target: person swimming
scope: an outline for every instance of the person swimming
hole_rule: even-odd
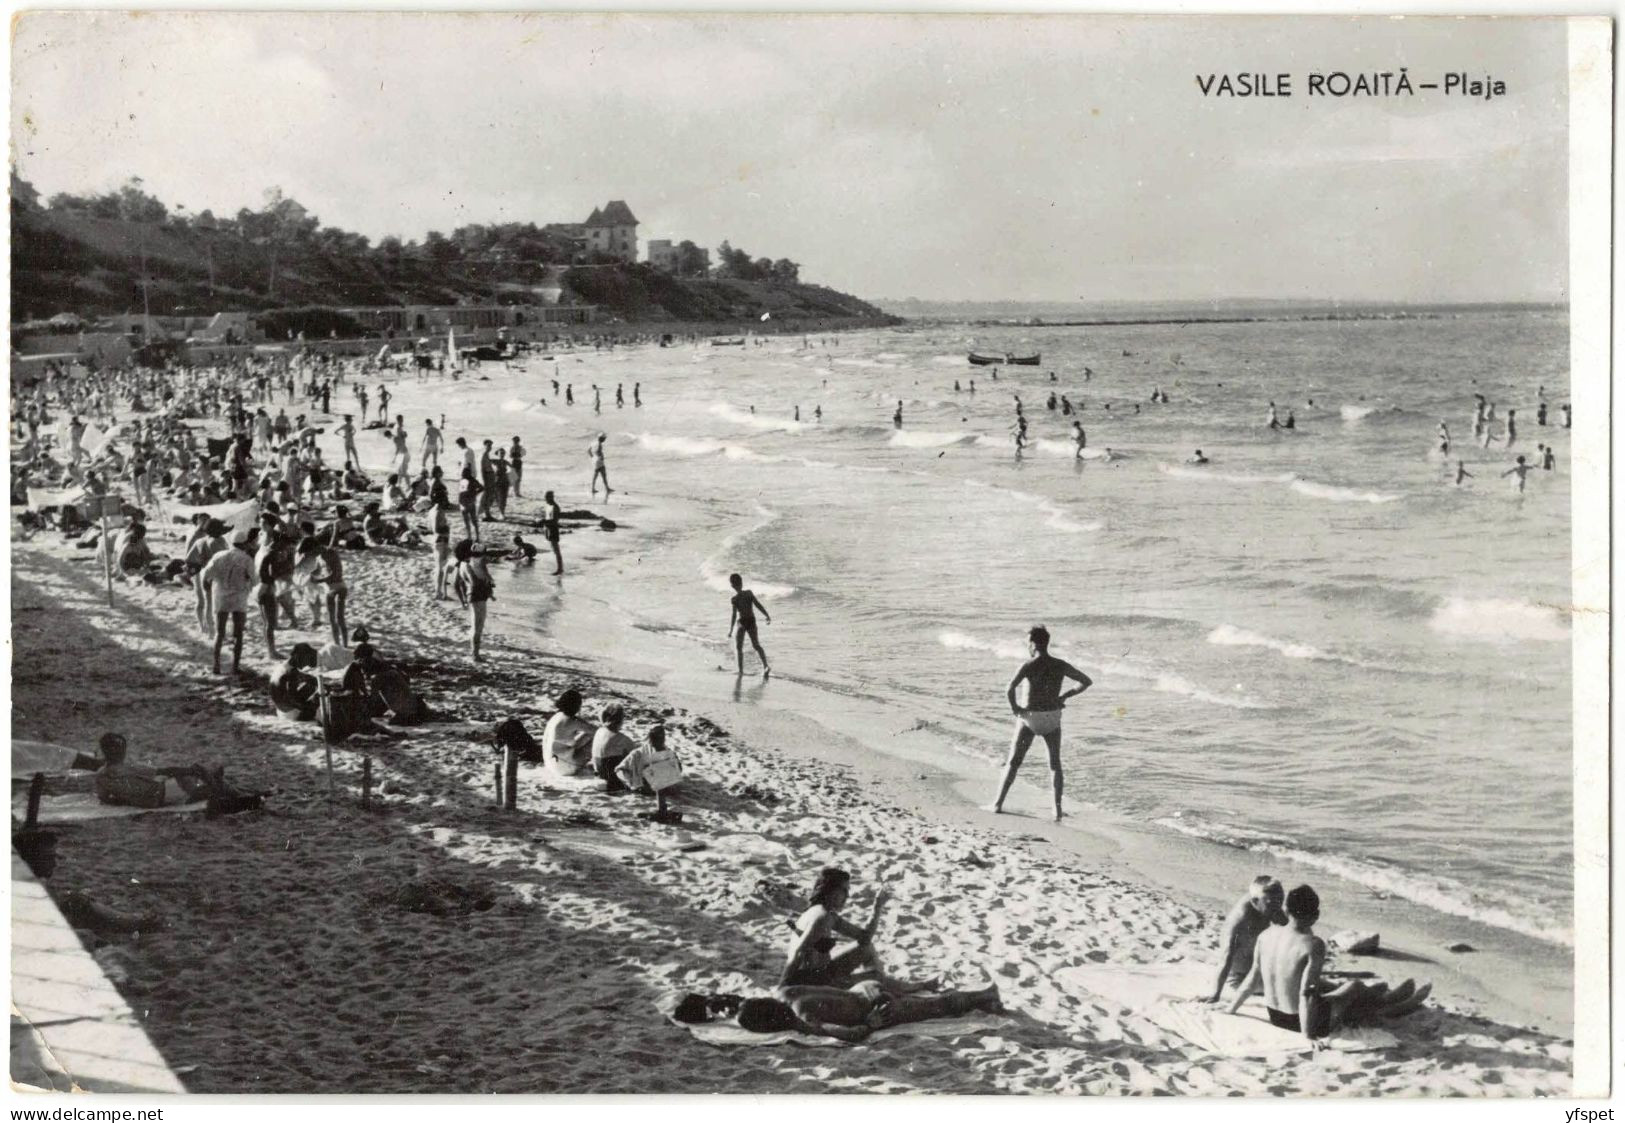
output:
[[[1203,453],[1201,449],[1196,449],[1193,455],[1185,463],[1195,465],[1205,465],[1209,463],[1209,459]]]

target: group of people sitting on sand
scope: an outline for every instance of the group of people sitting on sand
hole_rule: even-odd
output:
[[[682,765],[675,751],[668,746],[666,726],[657,722],[648,729],[642,746],[625,733],[625,709],[618,703],[607,704],[600,713],[601,726],[596,727],[580,716],[584,700],[579,690],[567,688],[554,700],[555,710],[546,724],[539,745],[516,718],[498,724],[494,736],[496,747],[516,752],[522,760],[542,764],[551,775],[567,778],[598,778],[607,793],[635,792],[657,796],[657,809],[647,817],[662,824],[680,822],[684,816],[668,807],[668,799],[682,781]]]
[[[729,1023],[756,1033],[793,1032],[858,1042],[881,1028],[977,1013],[1004,1014],[996,984],[977,990],[948,990],[937,980],[910,983],[892,976],[883,968],[873,943],[889,893],[877,892],[867,924],[859,925],[842,914],[850,898],[851,880],[846,870],[826,867],[818,874],[802,912],[785,920],[791,931],[784,968],[770,997],[687,994],[670,1015],[684,1024]],[[1319,895],[1307,884],[1285,893],[1280,882],[1266,875],[1256,878],[1248,894],[1231,909],[1221,929],[1221,958],[1211,993],[1200,996],[1204,1003],[1219,1003],[1230,989],[1227,1012],[1235,1015],[1246,1000],[1261,990],[1269,1023],[1302,1036],[1310,1049],[1326,1049],[1329,1037],[1342,1028],[1399,1017],[1419,1009],[1432,985],[1369,983],[1354,973],[1326,969],[1327,946],[1312,930],[1319,917]]]
[[[358,625],[353,631],[354,648],[333,641],[319,649],[308,643],[295,643],[285,661],[271,679],[269,690],[272,706],[283,718],[293,721],[318,721],[323,677],[328,690],[361,699],[364,718],[384,718],[392,725],[415,725],[433,719],[435,715],[421,695],[413,692],[408,674],[379,655],[366,628]]]
[[[1313,1048],[1326,1048],[1327,1038],[1340,1028],[1408,1014],[1419,1008],[1431,990],[1431,983],[1419,987],[1410,979],[1394,987],[1326,969],[1327,945],[1313,930],[1321,912],[1318,894],[1306,883],[1286,893],[1280,881],[1263,874],[1254,879],[1247,895],[1233,906],[1221,927],[1221,956],[1211,993],[1201,996],[1204,1003],[1221,1003],[1227,986],[1232,990],[1227,1012],[1233,1014],[1261,988],[1268,1017],[1272,1025],[1302,1034]]]

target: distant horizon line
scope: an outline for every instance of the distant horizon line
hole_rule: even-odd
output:
[[[1246,297],[1112,299],[999,298],[964,299],[880,296],[862,298],[872,304],[1029,308],[1043,306],[1078,308],[1140,308],[1151,307],[1178,308],[1230,306],[1410,308],[1475,308],[1498,307],[1565,308],[1571,304],[1569,298],[1515,298],[1470,300],[1448,299],[1424,300],[1413,299]]]

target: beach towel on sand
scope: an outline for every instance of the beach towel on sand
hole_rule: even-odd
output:
[[[1267,1019],[1261,996],[1251,996],[1236,1015],[1225,1013],[1226,1007],[1197,1003],[1193,996],[1210,992],[1218,965],[1181,962],[1166,964],[1108,964],[1066,968],[1056,972],[1053,980],[1067,993],[1095,995],[1123,1007],[1208,1052],[1227,1057],[1280,1057],[1311,1050],[1301,1035],[1272,1025]],[[1328,1039],[1328,1048],[1354,1053],[1397,1046],[1399,1040],[1388,1030],[1372,1027],[1343,1027]]]
[[[890,1027],[875,1031],[863,1043],[851,1043],[828,1037],[808,1035],[793,1031],[763,1033],[747,1030],[731,1023],[687,1024],[671,1019],[673,1024],[689,1030],[694,1037],[711,1045],[753,1047],[782,1045],[788,1043],[809,1046],[853,1047],[895,1036],[936,1037],[954,1037],[967,1034],[995,1032],[1002,1026],[1001,1018],[987,1014],[974,1014],[962,1017],[939,1019]]]
[[[204,811],[208,805],[206,801],[149,808],[103,804],[94,792],[77,792],[45,797],[41,801],[38,820],[39,825],[47,826],[156,813],[186,813]],[[26,817],[27,794],[25,790],[13,794],[12,813],[14,820],[21,821]]]

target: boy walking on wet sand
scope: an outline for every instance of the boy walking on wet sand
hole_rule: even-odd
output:
[[[1007,690],[1008,703],[1017,720],[1017,727],[998,796],[991,809],[998,814],[1035,735],[1042,737],[1046,744],[1051,772],[1055,820],[1062,819],[1063,778],[1060,753],[1062,707],[1067,699],[1089,689],[1093,680],[1070,664],[1048,654],[1050,637],[1046,628],[1040,624],[1029,630],[1029,643],[1033,656],[1014,676]],[[1024,680],[1027,684],[1027,705],[1023,707],[1016,702],[1016,692]],[[1061,687],[1068,678],[1081,683],[1077,688],[1062,692]]]
[[[763,666],[763,678],[767,678],[772,671],[759,640],[754,612],[760,610],[764,618],[770,623],[772,619],[766,609],[751,591],[743,588],[741,575],[735,573],[730,575],[729,582],[734,591],[731,601],[731,611],[729,635],[735,638],[738,673],[743,676],[743,648],[747,634]]]

